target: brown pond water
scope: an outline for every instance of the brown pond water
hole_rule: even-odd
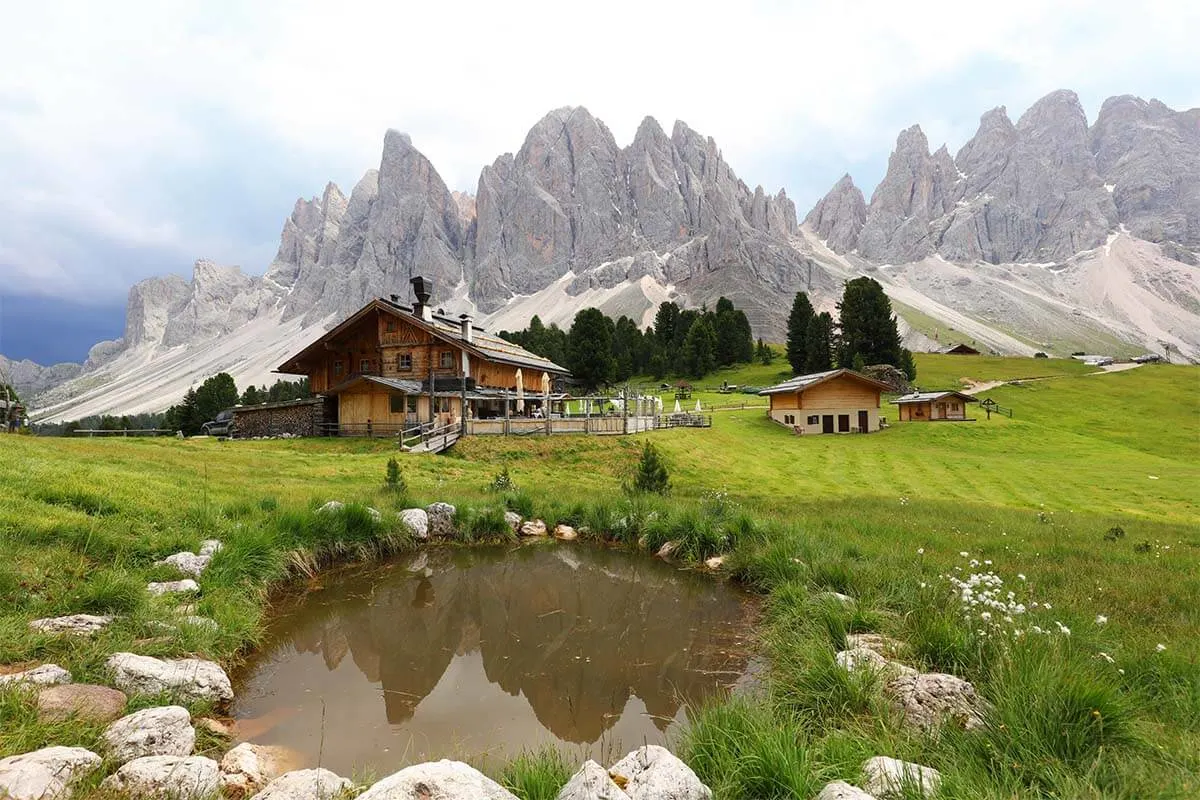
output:
[[[736,588],[648,557],[610,549],[552,542],[514,548],[435,548],[414,558],[428,560],[429,578],[410,573],[413,556],[375,566],[333,571],[321,577],[321,587],[281,606],[262,646],[235,678],[233,715],[239,740],[290,747],[298,767],[322,765],[347,776],[365,770],[385,775],[407,764],[444,757],[490,762],[551,743],[572,757],[596,757],[604,763],[644,743],[665,743],[686,721],[684,705],[724,692],[747,670],[746,636],[757,610],[752,600]]]

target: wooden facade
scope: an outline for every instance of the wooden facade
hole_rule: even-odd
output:
[[[337,398],[332,422],[342,427],[369,426],[391,430],[427,423],[439,425],[457,424],[478,414],[500,416],[519,413],[517,391],[520,383],[528,408],[539,404],[543,393],[543,375],[554,381],[568,374],[562,367],[471,325],[469,318],[454,320],[436,315],[418,305],[411,309],[380,299],[370,303],[278,367],[279,372],[308,375],[313,393]]]
[[[976,402],[975,397],[959,392],[946,391],[942,392],[923,392],[902,396],[891,402],[898,406],[899,420],[904,422],[931,421],[970,421],[966,414],[966,403]]]
[[[768,416],[774,421],[790,428],[799,434],[874,432],[880,429],[881,394],[888,388],[885,384],[852,371],[843,369],[797,377],[761,392],[769,397],[770,405]]]

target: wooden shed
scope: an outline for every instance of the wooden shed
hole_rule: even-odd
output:
[[[797,377],[758,392],[770,399],[769,419],[793,429],[797,434],[833,433],[863,433],[880,430],[881,393],[889,390],[888,385],[848,369],[837,369]]]
[[[934,391],[932,392],[916,392],[898,397],[890,402],[898,406],[900,421],[974,421],[966,416],[966,404],[977,402],[975,397],[961,392],[953,391]]]
[[[964,343],[961,343],[954,346],[943,349],[942,353],[946,354],[961,355],[980,355],[980,351],[973,347]]]

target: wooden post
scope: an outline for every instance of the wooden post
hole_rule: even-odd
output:
[[[510,432],[510,415],[509,398],[504,398],[504,435],[508,436]]]

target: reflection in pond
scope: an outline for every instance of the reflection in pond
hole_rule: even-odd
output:
[[[266,642],[239,675],[233,711],[239,739],[290,747],[305,766],[320,764],[345,775],[366,768],[386,774],[403,765],[440,757],[499,758],[550,743],[573,755],[608,759],[644,743],[661,743],[684,719],[683,702],[700,700],[731,685],[746,668],[744,637],[753,608],[742,592],[707,578],[639,555],[587,546],[546,543],[515,548],[434,549],[427,553],[431,577],[409,572],[411,557],[379,566],[332,572],[323,577],[324,587],[285,607],[270,626]]]

